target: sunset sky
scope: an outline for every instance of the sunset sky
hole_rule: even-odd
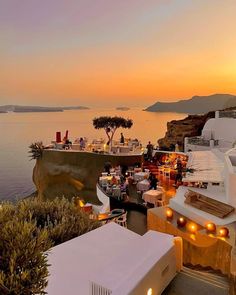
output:
[[[119,105],[138,106],[147,106],[157,101],[171,101],[181,98],[188,98],[194,95],[206,95],[216,93],[227,93],[236,94],[236,0],[90,0],[0,0],[0,104],[57,105],[115,106]]]

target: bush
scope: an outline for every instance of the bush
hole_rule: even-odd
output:
[[[3,216],[1,216],[2,223],[0,229],[0,294],[20,294],[24,295],[31,294],[45,294],[43,290],[44,290],[47,284],[47,279],[48,273],[47,266],[47,254],[43,252],[51,247],[51,243],[48,238],[48,234],[46,230],[39,230],[36,225],[36,223],[19,220],[17,216],[14,216],[10,219],[6,218],[4,224],[3,220]]]
[[[47,265],[47,255],[46,251],[53,245],[57,245],[91,230],[99,226],[100,223],[90,220],[87,215],[76,208],[73,203],[65,199],[56,199],[52,201],[41,201],[37,199],[28,199],[19,202],[15,205],[8,203],[3,203],[0,210],[0,294],[15,295],[20,295],[45,294],[44,290],[47,285],[47,278],[48,274]]]
[[[76,237],[98,227],[101,224],[89,219],[87,214],[79,210],[75,207],[73,202],[71,202],[64,198],[57,198],[51,201],[41,201],[35,198],[35,199],[24,200],[18,203],[17,208],[16,208],[21,219],[28,220],[35,220],[38,228],[43,228],[47,229],[48,234],[54,245],[57,245],[64,242]]]

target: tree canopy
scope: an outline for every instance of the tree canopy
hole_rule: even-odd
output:
[[[115,117],[106,116],[103,116],[93,119],[93,125],[95,128],[96,129],[104,129],[108,137],[108,143],[112,143],[112,140],[116,130],[119,128],[131,128],[133,124],[133,121],[130,119],[126,119],[122,117],[115,116]]]

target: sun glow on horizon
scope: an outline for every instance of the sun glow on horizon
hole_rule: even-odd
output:
[[[0,0],[0,32],[3,41],[0,49],[1,73],[0,104],[12,103],[17,104],[33,104],[39,101],[43,104],[68,105],[98,105],[107,102],[111,105],[123,104],[128,105],[147,106],[158,101],[172,101],[189,98],[195,95],[207,95],[215,93],[236,93],[236,43],[235,32],[236,20],[234,14],[236,2],[232,1],[223,4],[219,1],[200,0],[195,2],[186,0],[158,1],[151,0],[147,2],[139,0],[122,1],[75,1],[53,0],[48,3],[38,3],[27,0],[20,3],[16,0],[8,1]]]

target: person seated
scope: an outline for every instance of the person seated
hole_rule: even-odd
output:
[[[148,181],[149,179],[150,185],[150,189],[152,189],[156,190],[157,188],[157,186],[158,180],[154,174],[150,173],[149,177]]]
[[[72,143],[69,139],[65,139],[63,146],[64,147],[62,148],[66,150],[71,149],[71,145]]]
[[[126,182],[123,182],[120,187],[121,188],[121,192],[126,192],[127,188],[127,186],[128,186]]]
[[[118,182],[115,176],[113,176],[111,180],[111,184],[113,185],[117,185],[118,183]]]

